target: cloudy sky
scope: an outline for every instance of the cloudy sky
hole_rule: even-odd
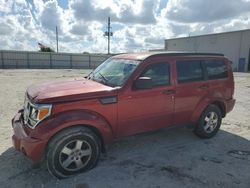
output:
[[[38,50],[38,41],[55,49],[56,49],[55,34],[55,27],[58,26],[59,30],[59,51],[68,52],[90,52],[107,53],[107,40],[103,35],[107,28],[107,17],[111,16],[111,22],[112,30],[114,34],[111,41],[111,51],[115,53],[119,52],[140,51],[151,49],[158,49],[164,47],[164,39],[179,37],[213,33],[243,29],[250,29],[250,0],[0,0],[0,49],[23,50]]]

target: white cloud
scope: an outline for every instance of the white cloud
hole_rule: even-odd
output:
[[[166,8],[162,9],[161,14],[161,19],[166,19],[173,33],[173,37],[181,37],[183,36],[207,34],[217,32],[223,32],[242,29],[248,29],[250,25],[249,19],[250,13],[250,0],[237,0],[239,1],[231,0],[223,0],[219,1],[215,0],[206,1],[194,0],[169,0]]]
[[[61,24],[62,26],[63,18],[63,13],[64,13],[61,7],[58,6],[58,4],[56,0],[51,0],[53,1],[48,1],[44,3],[44,5],[43,9],[40,14],[40,18],[42,26],[46,29],[47,29],[55,31],[55,28],[57,25],[60,29]]]
[[[0,4],[0,15],[4,13],[8,13],[7,14],[12,12],[12,7],[14,2],[12,1],[6,0],[2,0],[2,2]]]
[[[212,22],[217,21],[223,19],[227,19],[235,17],[247,12],[250,12],[250,1],[238,0],[237,1],[233,0],[219,0],[221,1],[215,0],[204,1],[198,0],[169,0],[168,4],[165,10],[165,14],[168,19],[184,23],[205,22]]]
[[[155,11],[157,3],[157,1],[154,1],[147,0],[143,1],[136,1],[139,3],[135,4],[133,4],[132,5],[133,1],[129,1],[132,2],[131,4],[121,4],[120,9],[119,15],[117,19],[119,21],[123,23],[128,23],[147,24],[153,24],[156,22],[155,17]]]
[[[155,15],[154,11],[156,7],[158,1],[144,0],[145,1],[140,0],[134,1],[135,0],[119,1],[119,5],[116,1],[109,0],[110,6],[106,6],[109,5],[105,0],[102,4],[100,1],[82,0],[70,0],[69,5],[73,12],[76,19],[84,20],[88,22],[93,20],[98,21],[106,21],[107,17],[111,17],[113,21],[117,22],[126,23],[146,24],[150,24],[155,23]]]
[[[228,31],[240,29],[245,29],[250,27],[250,0],[223,0],[219,1],[215,0],[208,1],[192,0],[109,0],[102,1],[98,0],[69,0],[67,8],[58,5],[58,0],[3,0],[0,4],[0,49],[34,50],[38,50],[37,41],[56,49],[55,28],[57,25],[59,29],[59,50],[67,52],[81,52],[86,51],[103,53],[107,52],[107,40],[103,35],[107,25],[107,17],[111,16],[111,24],[114,35],[111,39],[111,51],[115,53],[129,51],[137,51],[164,48],[164,39],[168,38]]]
[[[84,23],[86,22],[80,21],[78,22],[73,25],[72,26],[71,30],[70,31],[72,34],[77,35],[84,35],[88,34],[88,24]]]
[[[0,21],[0,35],[8,35],[12,33],[12,29],[10,25],[7,23],[3,23],[5,22],[1,23]]]
[[[106,20],[108,16],[115,17],[117,17],[116,16],[110,7],[106,7],[104,8],[100,7],[96,7],[94,6],[94,2],[90,0],[70,0],[69,2],[69,6],[72,11],[73,11],[75,18],[79,20],[83,20],[87,22],[92,21],[102,21]]]

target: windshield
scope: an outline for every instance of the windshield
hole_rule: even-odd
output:
[[[87,78],[104,84],[113,87],[121,86],[124,85],[124,84],[140,62],[141,61],[122,59],[110,58],[104,62],[93,71]]]

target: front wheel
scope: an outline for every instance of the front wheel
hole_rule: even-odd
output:
[[[50,173],[58,178],[65,178],[69,176],[77,174],[88,170],[94,167],[97,163],[99,158],[100,152],[100,141],[98,137],[89,129],[84,127],[77,127],[75,128],[67,129],[61,132],[53,138],[53,140],[49,143],[48,147],[47,158],[47,166]]]
[[[194,130],[194,133],[198,136],[202,138],[210,138],[214,136],[218,131],[221,125],[222,119],[221,110],[215,105],[209,105],[202,114],[199,120],[198,124]]]

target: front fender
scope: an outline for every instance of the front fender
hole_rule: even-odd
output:
[[[114,138],[114,136],[113,131],[111,126],[104,117],[103,117],[99,114],[95,112],[83,110],[70,110],[72,111],[67,111],[57,114],[53,115],[48,119],[43,121],[36,127],[35,131],[32,136],[35,137],[39,137],[44,140],[50,140],[52,136],[53,136],[60,131],[66,128],[77,125],[84,125],[97,129],[100,134],[101,134],[104,144],[107,144],[112,142]]]

